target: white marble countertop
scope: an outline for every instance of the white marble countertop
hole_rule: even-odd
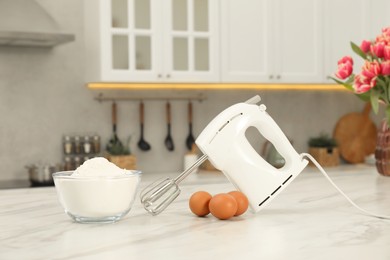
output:
[[[308,168],[295,179],[268,207],[256,214],[248,212],[239,217],[224,221],[218,220],[211,215],[205,218],[194,217],[188,208],[188,200],[193,191],[206,190],[213,194],[231,191],[233,187],[221,174],[203,173],[192,176],[181,184],[182,195],[159,216],[150,216],[142,207],[138,198],[130,212],[125,218],[114,224],[75,224],[62,210],[53,187],[28,189],[0,190],[0,259],[177,259],[314,259],[318,260],[341,259],[390,259],[390,220],[379,219],[363,215],[349,204],[328,182],[315,168]],[[359,205],[368,210],[390,216],[390,177],[380,176],[372,166],[358,165],[356,166],[343,166],[326,169],[334,181]],[[144,174],[141,188],[157,176]]]

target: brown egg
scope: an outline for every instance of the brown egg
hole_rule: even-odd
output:
[[[198,191],[193,194],[190,198],[189,203],[190,210],[196,215],[200,217],[204,217],[210,213],[209,207],[209,203],[212,197],[208,192],[204,191]]]
[[[243,214],[244,213],[245,213],[248,208],[249,204],[248,197],[247,199],[246,195],[239,191],[232,191],[227,194],[233,195],[232,196],[236,199],[237,205],[237,211],[234,216],[238,216]]]
[[[237,203],[234,197],[231,195],[225,193],[221,193],[216,195],[210,200],[209,204],[209,208],[212,215],[219,219],[224,220],[228,219],[234,216],[234,215],[237,211]]]

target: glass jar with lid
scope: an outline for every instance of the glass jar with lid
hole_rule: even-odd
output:
[[[101,147],[100,142],[100,136],[98,135],[94,135],[93,138],[92,143],[93,149],[92,148],[93,152],[93,153],[98,154],[100,153],[100,148],[101,150],[100,145]]]
[[[70,136],[66,135],[64,136],[63,137],[63,150],[64,154],[69,155],[73,153],[74,149],[74,145]]]
[[[74,136],[74,153],[77,154],[81,154],[82,152],[82,147],[81,143],[80,136]]]
[[[83,145],[83,152],[84,154],[88,154],[92,153],[92,144],[90,138],[90,136],[84,136]]]

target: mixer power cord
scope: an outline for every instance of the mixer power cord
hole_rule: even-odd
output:
[[[333,182],[329,176],[325,171],[321,165],[315,160],[313,156],[307,153],[302,153],[300,155],[302,159],[305,157],[309,159],[318,169],[324,176],[333,186],[338,192],[346,198],[348,202],[354,206],[356,208],[367,215],[375,217],[382,219],[390,219],[390,216],[382,215],[374,213],[372,213],[364,209],[359,206],[348,197],[337,185]]]

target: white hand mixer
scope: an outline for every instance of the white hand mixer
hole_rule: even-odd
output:
[[[301,158],[277,124],[267,113],[265,105],[257,105],[261,97],[257,95],[244,103],[238,103],[226,109],[213,119],[197,138],[195,142],[204,155],[197,160],[194,164],[173,180],[168,178],[161,182],[152,184],[141,192],[141,200],[146,210],[154,215],[160,214],[181,192],[177,185],[197,167],[207,159],[218,169],[222,171],[229,180],[236,188],[244,193],[248,198],[251,209],[257,212],[267,204],[289,184],[307,165],[308,161]],[[260,133],[272,143],[285,160],[285,165],[279,169],[272,166],[261,157],[250,144],[245,135],[246,130],[250,127],[256,127]]]
[[[309,158],[341,194],[346,197],[349,202],[366,214],[382,218],[390,217],[370,213],[359,207],[344,194],[331,180],[322,168],[310,154],[298,154],[277,124],[267,112],[264,104],[257,105],[261,99],[258,95],[245,102],[236,104],[224,110],[211,121],[197,138],[195,142],[204,155],[199,158],[195,163],[174,179],[168,178],[151,184],[142,191],[140,197],[145,209],[153,215],[159,214],[180,194],[179,183],[207,159],[228,178],[231,183],[248,197],[250,207],[255,213],[262,209],[299,175],[307,165],[308,161],[302,157]],[[285,161],[283,167],[277,169],[264,160],[251,145],[245,135],[246,130],[250,127],[254,127],[267,139],[271,142]]]

